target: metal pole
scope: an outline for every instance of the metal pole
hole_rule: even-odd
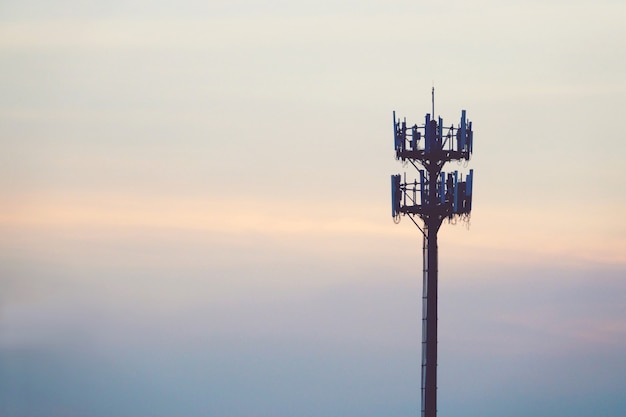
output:
[[[425,316],[423,323],[425,327],[424,360],[424,368],[425,374],[422,382],[424,390],[423,407],[423,417],[436,417],[437,411],[437,335],[438,325],[437,321],[438,297],[438,254],[437,235],[441,220],[438,211],[437,181],[442,168],[432,160],[428,167],[428,198],[426,214],[424,218],[425,223],[426,255],[426,279],[424,291],[426,308],[424,312]]]
[[[425,409],[426,377],[427,371],[426,367],[427,363],[426,356],[426,348],[428,337],[427,326],[428,290],[428,241],[427,237],[428,231],[426,224],[423,231],[423,280],[422,287],[423,291],[422,300],[422,350],[421,379],[421,417],[425,417]]]
[[[426,304],[424,321],[425,331],[425,341],[423,347],[425,351],[423,355],[424,359],[424,366],[423,387],[424,391],[423,412],[423,417],[436,417],[437,409],[437,335],[438,325],[437,321],[438,281],[438,255],[437,236],[438,226],[432,218],[425,230],[426,234],[426,258],[427,262],[426,281],[424,292],[426,296],[425,303]]]

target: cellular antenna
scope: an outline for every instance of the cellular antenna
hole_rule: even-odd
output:
[[[432,91],[432,116],[434,119],[435,113],[434,96],[434,84],[433,82]]]
[[[472,123],[466,120],[466,111],[462,110],[458,126],[443,127],[441,116],[436,120],[434,116],[434,85],[432,92],[433,114],[426,114],[424,124],[407,127],[406,119],[401,123],[393,111],[394,125],[394,147],[397,160],[408,161],[416,169],[419,176],[414,180],[407,181],[406,175],[391,175],[392,216],[397,224],[402,216],[406,216],[419,228],[423,235],[423,297],[422,340],[422,378],[421,397],[422,417],[436,417],[437,409],[437,346],[438,256],[437,233],[444,219],[469,221],[472,206],[473,184],[473,172],[471,168],[465,177],[457,171],[446,173],[441,170],[448,161],[469,161],[473,150],[473,140]]]

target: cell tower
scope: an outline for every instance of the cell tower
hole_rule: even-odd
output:
[[[410,163],[419,173],[419,178],[407,183],[406,175],[391,175],[392,213],[395,223],[399,222],[401,216],[408,216],[423,234],[422,375],[421,399],[422,417],[435,417],[437,412],[437,336],[438,258],[437,233],[444,219],[454,221],[458,219],[468,221],[471,213],[473,172],[471,168],[465,179],[457,171],[446,173],[442,171],[444,164],[451,161],[469,161],[473,148],[472,123],[466,120],[466,111],[462,110],[459,126],[444,127],[441,117],[434,119],[434,89],[433,87],[433,115],[426,114],[424,124],[407,127],[406,118],[401,123],[393,111],[394,127],[394,145],[397,160]],[[422,220],[423,227],[415,220],[416,216]]]

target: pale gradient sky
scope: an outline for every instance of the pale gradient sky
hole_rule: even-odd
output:
[[[475,130],[475,191],[471,226],[443,224],[440,234],[439,416],[625,416],[626,335],[626,187],[624,115],[626,111],[626,4],[619,1],[295,1],[7,1],[0,2],[0,403],[0,416],[27,416],[406,416],[419,414],[421,307],[421,238],[409,220],[394,226],[390,214],[389,175],[406,170],[393,157],[391,111],[418,123],[430,109],[430,88],[436,84],[436,113],[452,124],[466,108]]]

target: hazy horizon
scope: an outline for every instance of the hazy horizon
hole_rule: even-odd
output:
[[[626,146],[621,126],[626,106],[625,5],[615,1],[531,2],[285,1],[71,1],[6,1],[0,7],[0,199],[0,416],[110,416],[347,417],[420,415],[422,237],[407,218],[395,226],[390,215],[389,175],[413,170],[394,161],[391,111],[418,123],[431,109],[431,87],[435,86],[435,112],[448,124],[457,123],[464,108],[474,128],[474,200],[470,226],[444,223],[439,233],[439,416],[623,416],[626,412],[623,383],[626,372],[626,200],[623,156]]]

